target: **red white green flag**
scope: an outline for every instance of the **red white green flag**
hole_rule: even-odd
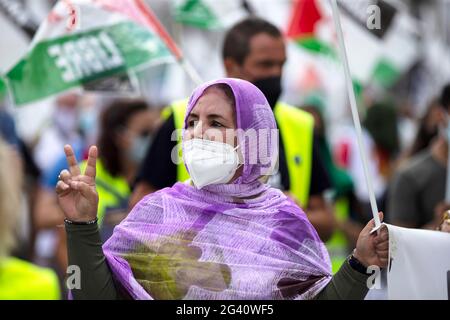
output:
[[[323,40],[321,40],[318,34],[318,30],[320,23],[326,21],[326,16],[322,13],[315,0],[295,0],[292,4],[291,16],[286,36],[292,39],[298,44],[305,49],[316,53],[327,54],[325,55],[335,56],[335,51],[332,45]]]
[[[416,59],[417,54],[415,30],[415,22],[409,14],[394,7],[384,0],[342,0],[338,2],[341,13],[341,19],[350,67],[354,80],[362,85],[374,82],[386,87],[392,86],[399,78],[401,74],[409,69]],[[292,5],[291,16],[287,30],[287,36],[296,42],[300,48],[316,55],[334,57],[335,61],[339,61],[337,52],[336,39],[330,4],[329,0],[294,0]],[[371,17],[370,8],[380,8],[380,27],[372,29],[368,28],[368,22]]]
[[[122,76],[132,70],[146,67],[152,64],[161,63],[173,60],[173,54],[180,60],[181,54],[162,28],[148,7],[140,0],[61,0],[56,5],[48,17],[40,27],[27,53],[5,76],[7,84],[16,105],[25,104],[51,96],[74,87],[91,84],[103,79]]]

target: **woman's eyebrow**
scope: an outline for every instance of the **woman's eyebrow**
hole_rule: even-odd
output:
[[[207,117],[210,119],[215,119],[220,118],[226,121],[228,120],[223,116],[218,114],[209,114]]]
[[[197,118],[198,120],[199,116],[195,113],[190,113],[188,117],[189,118]]]

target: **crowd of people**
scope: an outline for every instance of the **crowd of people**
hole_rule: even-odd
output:
[[[74,298],[190,298],[230,298],[222,294],[227,288],[233,291],[232,298],[272,298],[363,299],[367,292],[364,269],[373,264],[387,267],[386,233],[371,237],[370,230],[374,225],[354,128],[343,124],[339,135],[331,139],[324,111],[328,108],[319,95],[313,95],[301,105],[292,106],[281,101],[283,68],[287,58],[285,41],[280,29],[260,18],[247,18],[231,28],[225,36],[222,53],[226,77],[245,81],[221,80],[196,90],[191,98],[175,102],[159,110],[141,98],[104,100],[93,94],[76,91],[62,94],[56,100],[53,116],[36,141],[27,143],[17,134],[13,116],[4,109],[0,109],[0,299],[64,299],[68,297],[67,266],[76,264],[97,272],[82,280],[83,290],[72,290]],[[365,146],[378,204],[386,222],[399,226],[450,232],[449,201],[446,197],[450,128],[450,83],[429,105],[423,118],[417,120],[417,134],[411,146],[401,147],[399,129],[399,106],[387,96],[374,96],[367,105],[363,121]],[[194,192],[182,182],[191,181],[191,187],[201,183],[189,161],[174,161],[182,145],[184,154],[188,152],[185,142],[196,138],[209,139],[194,130],[198,121],[215,130],[261,128],[279,128],[277,170],[263,179],[252,171],[259,166],[243,165],[226,181],[206,182],[207,189]],[[261,260],[247,261],[248,265],[261,270],[259,276],[271,278],[264,266],[277,270],[290,267],[309,271],[304,274],[284,273],[278,284],[278,291],[264,292],[264,285],[250,287],[251,272],[240,270],[250,278],[245,278],[228,265],[249,259],[223,247],[222,241],[232,241],[225,230],[244,230],[238,215],[255,215],[260,212],[259,222],[273,232]],[[206,222],[199,219],[209,211],[221,211],[226,218],[211,224],[203,241],[211,244],[212,261],[198,262],[202,250],[189,245]],[[145,240],[157,235],[168,236],[159,219],[166,221],[166,228],[177,228],[177,240],[154,244],[148,248],[140,248]],[[214,207],[215,195],[240,199],[248,208],[244,210],[239,201],[222,208]],[[265,237],[268,230],[264,230],[248,221],[249,237]],[[242,232],[237,250],[255,250]],[[188,233],[182,225],[192,218],[196,229]],[[173,268],[168,257],[189,261]],[[270,226],[272,215],[288,226]],[[304,249],[304,238],[316,243],[314,249]],[[233,185],[236,189],[213,189],[214,185]],[[223,252],[224,258],[214,260],[214,250]],[[189,139],[180,133],[182,129],[193,131]],[[283,258],[276,256],[275,250],[290,252]],[[232,277],[240,278],[240,286],[232,287]],[[132,271],[123,269],[123,259],[131,266]],[[126,280],[127,272],[131,272],[136,280]],[[197,268],[201,268],[206,274],[195,276]],[[189,282],[202,289],[191,291]],[[143,265],[142,256],[154,262]],[[289,249],[277,247],[284,240]],[[230,114],[224,114],[227,105],[232,107]],[[175,285],[157,285],[161,283],[175,281]],[[189,248],[180,253],[176,246]],[[330,258],[330,267],[326,262],[327,251]]]

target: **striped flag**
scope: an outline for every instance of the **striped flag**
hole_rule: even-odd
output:
[[[303,48],[314,53],[319,53],[329,55],[335,57],[335,50],[331,44],[321,39],[318,34],[319,24],[324,21],[326,17],[322,12],[315,0],[295,0],[292,5],[292,9],[291,16],[287,32],[287,37],[292,39]]]
[[[373,81],[383,86],[388,87],[392,86],[404,72],[408,70],[417,59],[417,22],[406,12],[394,7],[384,0],[340,0],[338,3],[341,10],[341,18],[352,77],[356,82],[364,85]],[[332,22],[331,7],[328,0],[295,0],[292,5],[291,16],[287,29],[287,36],[309,53],[332,57],[337,62],[335,29]],[[375,14],[379,14],[380,26],[372,28],[369,23]],[[370,8],[379,8],[378,13],[376,10],[372,12]]]
[[[103,79],[122,78],[130,71],[153,64],[173,61],[173,55],[180,59],[181,54],[162,28],[148,7],[140,0],[60,0],[40,27],[26,55],[6,73],[5,77],[16,105],[21,105],[45,98],[77,86],[91,86]]]

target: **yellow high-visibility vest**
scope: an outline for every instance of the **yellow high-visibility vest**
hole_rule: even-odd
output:
[[[275,117],[278,123],[281,137],[284,147],[290,183],[290,193],[295,196],[303,208],[307,208],[309,197],[312,163],[313,136],[314,124],[314,119],[312,115],[304,111],[280,102],[275,105],[274,111]]]
[[[98,159],[96,165],[96,187],[99,197],[99,201],[97,214],[98,220],[98,225],[102,226],[105,213],[108,208],[120,208],[127,209],[128,205],[128,200],[131,194],[131,190],[128,183],[124,177],[113,177],[106,169],[100,159]],[[79,167],[83,173],[87,165],[87,161],[83,161]]]
[[[54,271],[48,269],[39,267],[27,262],[11,257],[0,261],[0,300],[59,300],[61,296],[58,278]]]
[[[278,102],[274,111],[279,127],[284,144],[290,180],[290,193],[297,197],[303,208],[307,208],[309,196],[309,191],[311,175],[313,134],[314,119],[309,114],[293,107]],[[348,243],[345,234],[340,231],[335,231],[331,238],[326,244],[331,260],[333,274],[337,272],[345,261],[348,255]],[[335,205],[335,210],[336,218],[341,221],[345,221],[348,217],[349,211],[348,199],[342,198],[337,201]],[[298,156],[303,163],[298,166],[297,161]]]

